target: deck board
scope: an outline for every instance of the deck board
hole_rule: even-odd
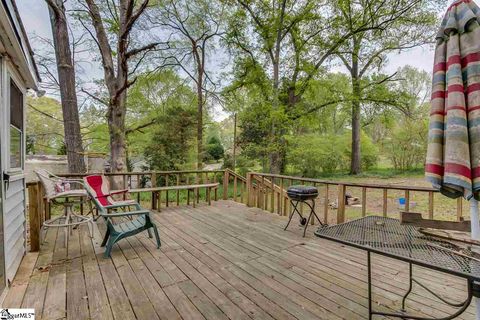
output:
[[[366,255],[363,251],[314,237],[312,233],[315,227],[310,226],[307,238],[302,237],[302,229],[293,223],[287,232],[282,230],[287,218],[229,201],[218,201],[209,206],[201,204],[195,208],[188,206],[171,206],[151,215],[159,228],[162,245],[158,250],[154,241],[145,232],[121,241],[112,250],[112,259],[104,259],[100,243],[106,226],[99,221],[94,229],[94,237],[90,238],[86,225],[74,230],[67,247],[63,246],[63,232],[50,232],[38,256],[25,258],[13,288],[8,292],[4,301],[19,306],[35,308],[39,319],[160,319],[164,320],[217,319],[299,320],[308,319],[367,319]],[[407,288],[408,266],[401,262],[374,255],[373,286],[376,309],[392,311],[399,308],[402,294]],[[465,295],[465,283],[460,279],[415,266],[416,277],[447,297],[462,301]],[[444,316],[454,310],[430,296],[425,290],[415,287],[407,303],[409,309],[423,316]],[[458,319],[473,319],[473,306]]]

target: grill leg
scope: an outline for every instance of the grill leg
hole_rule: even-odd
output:
[[[305,225],[304,230],[303,237],[305,237],[307,228],[310,221],[312,217],[312,215],[314,215],[316,216],[314,209],[315,204],[314,201],[315,200],[312,200],[312,204],[311,206],[308,202],[304,201],[305,204],[310,207],[310,213],[308,217],[307,222]]]
[[[291,214],[290,212],[290,216],[287,224],[284,229],[285,230],[287,229],[294,215],[297,210],[298,201],[297,203],[295,203],[291,200],[290,199],[290,204],[291,204],[293,208]]]
[[[305,201],[304,203],[310,208],[310,212],[309,216],[307,220],[307,223],[304,228],[304,232],[303,236],[305,237],[308,224],[313,216],[315,217],[323,228],[325,225],[319,218],[316,213],[315,210],[315,200],[313,199],[311,204]]]

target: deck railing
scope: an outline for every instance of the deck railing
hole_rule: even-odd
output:
[[[425,217],[430,219],[437,218],[461,221],[464,204],[461,199],[451,201],[445,205],[446,198],[438,194],[438,191],[432,188],[389,184],[375,184],[334,181],[263,173],[251,172],[244,177],[228,169],[220,170],[160,171],[119,173],[106,173],[107,176],[120,180],[122,188],[140,189],[145,187],[154,186],[158,187],[210,183],[219,183],[219,188],[215,189],[214,200],[218,199],[218,191],[222,192],[221,199],[228,199],[284,216],[289,215],[291,208],[285,189],[294,184],[306,184],[318,187],[320,194],[316,201],[316,211],[323,220],[329,223],[341,223],[349,219],[370,214],[398,216],[399,209],[396,202],[400,196],[406,200],[402,211],[411,211],[420,212],[422,208]],[[32,251],[38,251],[40,228],[44,221],[50,218],[51,212],[48,204],[43,198],[44,191],[38,182],[27,182],[28,195],[30,242]],[[166,206],[182,204],[181,190],[165,191],[164,196],[161,200]],[[346,202],[347,191],[359,198],[359,204],[355,206],[348,206]],[[148,197],[142,197],[139,192],[136,196],[143,205],[148,207]],[[62,177],[81,178],[86,174],[63,174]],[[442,197],[439,205],[436,206],[435,195]],[[416,199],[421,205],[413,209]],[[84,208],[82,204],[79,209],[83,212]],[[394,205],[396,210],[391,210]],[[199,195],[195,198],[199,201]]]
[[[442,197],[442,205],[435,218],[446,219],[455,219],[459,221],[463,219],[462,215],[464,203],[461,198],[454,200],[450,200],[439,194],[436,189],[425,187],[390,184],[357,183],[353,182],[344,182],[289,176],[252,172],[247,174],[248,206],[257,207],[267,211],[274,212],[280,215],[287,215],[290,211],[290,205],[285,191],[290,185],[312,185],[318,187],[320,193],[316,203],[317,213],[323,212],[323,219],[329,223],[342,223],[348,218],[353,218],[348,216],[347,208],[361,216],[369,214],[377,214],[385,216],[395,214],[398,218],[398,198],[404,198],[405,204],[401,211],[413,211],[418,212],[422,207],[411,208],[416,203],[412,199],[414,195],[424,206],[424,215],[430,219],[434,219],[435,205],[435,194]],[[358,196],[359,204],[354,208],[347,206],[346,199],[347,191],[354,191],[351,196]],[[373,202],[381,205],[377,209]],[[330,213],[335,213],[335,217],[331,217]],[[393,205],[395,206],[395,211],[391,210]],[[395,194],[392,200],[391,194]],[[370,198],[375,198],[375,202]],[[451,217],[453,212],[455,216]]]

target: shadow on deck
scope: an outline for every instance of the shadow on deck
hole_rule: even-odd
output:
[[[63,243],[63,233],[49,232],[39,254],[27,253],[2,306],[11,308],[22,307],[35,308],[37,318],[51,319],[273,319],[367,319],[366,253],[312,236],[315,227],[310,225],[306,239],[301,237],[303,231],[294,220],[288,231],[283,231],[286,218],[230,201],[219,201],[210,206],[203,205],[194,209],[186,206],[167,208],[153,215],[161,233],[162,249],[156,249],[154,240],[148,238],[146,232],[120,242],[112,252],[112,259],[104,259],[100,245],[104,228],[100,220],[94,233],[94,239],[90,239],[86,227],[74,231],[66,249]],[[408,264],[373,255],[374,300],[376,309],[399,309],[402,295],[408,288]],[[466,288],[462,280],[417,267],[416,274],[436,290],[459,301],[466,296]],[[407,303],[408,308],[422,315],[442,317],[453,310],[433,298],[423,289],[415,287]],[[474,319],[471,305],[460,319]]]

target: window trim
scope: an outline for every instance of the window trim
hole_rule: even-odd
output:
[[[19,174],[23,173],[25,165],[25,115],[26,91],[22,85],[20,85],[21,82],[16,75],[15,75],[7,64],[6,69],[6,80],[4,86],[6,111],[8,115],[7,120],[7,128],[6,133],[7,141],[6,150],[7,154],[6,161],[6,168],[8,173],[13,174]],[[11,92],[10,87],[12,81],[22,94],[23,129],[21,130],[15,126],[11,124],[11,108],[10,103],[11,99]],[[11,167],[11,151],[11,126],[18,130],[21,134],[21,160],[20,167]]]

